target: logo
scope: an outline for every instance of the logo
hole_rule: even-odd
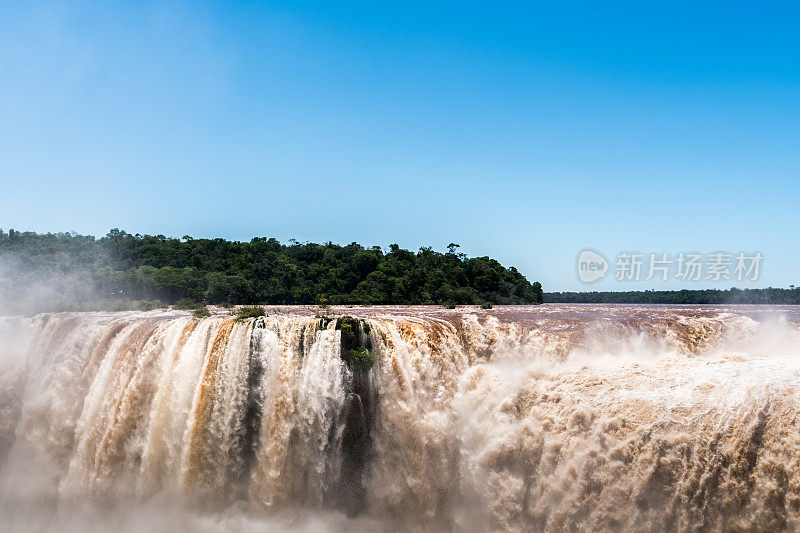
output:
[[[695,252],[681,252],[677,254],[662,253],[620,252],[616,257],[614,272],[616,281],[649,281],[655,279],[666,281],[673,279],[684,281],[712,281],[716,282],[735,281],[758,281],[764,257],[760,252],[720,252],[704,254]],[[580,281],[584,283],[592,283],[605,278],[609,268],[609,263],[602,254],[591,249],[585,249],[579,253],[577,260],[577,270]]]
[[[592,250],[584,250],[579,254],[577,262],[578,276],[580,280],[585,283],[591,283],[604,278],[608,270],[608,262],[602,255]]]

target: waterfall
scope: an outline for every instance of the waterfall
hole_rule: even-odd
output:
[[[306,308],[290,308],[242,321],[219,310],[202,319],[177,311],[48,314],[0,318],[0,508],[13,530],[120,527],[138,531],[154,527],[249,530],[269,525],[279,529],[376,529],[464,531],[509,530],[800,529],[800,316],[788,309],[562,306],[443,310],[422,307],[333,309],[334,320],[321,320]],[[341,322],[349,314],[376,361],[369,371],[349,366]]]

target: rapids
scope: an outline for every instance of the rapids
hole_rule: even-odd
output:
[[[342,358],[341,330],[315,316],[316,308],[267,306],[267,316],[238,322],[221,309],[200,320],[183,311],[42,314],[32,317],[0,317],[0,519],[4,530],[251,530],[255,529],[484,531],[489,530],[800,530],[800,314],[790,308],[750,306],[718,307],[546,305],[535,307],[472,308],[382,307],[332,308],[330,315],[361,318],[376,363],[367,374],[352,371]]]

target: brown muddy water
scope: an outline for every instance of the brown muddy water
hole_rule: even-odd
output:
[[[275,530],[333,531],[790,530],[800,530],[800,311],[790,307],[551,305],[447,309],[432,307],[337,307],[324,311],[333,321],[320,320],[314,307],[267,307],[267,316],[237,322],[221,308],[201,320],[181,311],[41,314],[31,318],[0,317],[0,526],[5,531],[154,531],[226,531]],[[357,340],[373,354],[376,364],[367,372],[354,372],[342,359],[342,333],[336,317],[357,317]]]

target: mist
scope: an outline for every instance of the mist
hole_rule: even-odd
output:
[[[111,306],[110,300],[113,295],[102,293],[94,286],[90,271],[78,270],[69,266],[75,264],[78,258],[66,259],[62,257],[52,257],[49,261],[36,264],[26,262],[15,253],[0,253],[0,315],[30,315],[45,311],[51,312],[87,310]]]
[[[0,319],[2,365],[0,508],[11,530],[249,530],[262,529],[317,531],[401,530],[726,529],[734,524],[759,529],[800,527],[800,517],[790,504],[796,489],[782,480],[800,475],[787,453],[800,445],[795,414],[800,388],[800,316],[790,309],[563,306],[446,309],[423,307],[331,308],[333,322],[314,317],[315,308],[285,307],[266,316],[239,321],[220,310],[203,319],[182,311],[62,313]],[[372,369],[358,376],[342,361],[342,333],[335,324],[349,314],[371,326],[365,339],[376,359]]]

